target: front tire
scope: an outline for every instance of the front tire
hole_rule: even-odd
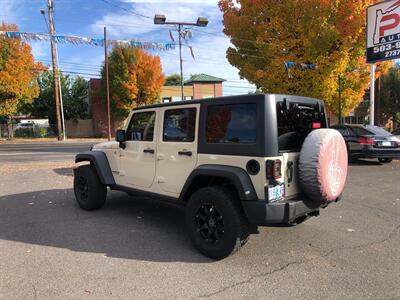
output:
[[[388,163],[392,162],[392,159],[390,158],[380,158],[378,159],[380,163]]]
[[[213,259],[222,259],[239,250],[247,241],[249,234],[249,225],[242,210],[239,205],[237,197],[227,189],[219,187],[206,187],[198,190],[190,197],[186,209],[186,224],[190,238],[197,250],[206,256]]]
[[[75,197],[78,203],[81,208],[88,211],[95,210],[101,208],[104,204],[106,200],[107,193],[107,189],[106,185],[102,184],[96,171],[93,166],[89,165],[85,165],[77,168],[74,173],[74,189]]]

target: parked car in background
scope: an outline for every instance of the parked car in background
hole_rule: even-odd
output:
[[[331,128],[338,130],[343,136],[346,142],[349,158],[350,160],[354,160],[358,158],[377,158],[382,163],[389,163],[394,159],[400,159],[400,140],[392,134],[381,127],[366,125],[368,126],[344,124],[346,125],[339,125],[331,126]]]
[[[395,129],[397,130],[392,131],[392,134],[397,137],[400,138],[400,128]]]

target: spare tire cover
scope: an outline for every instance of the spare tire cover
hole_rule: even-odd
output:
[[[299,161],[299,181],[304,192],[314,203],[319,204],[334,201],[338,198],[343,191],[347,176],[348,164],[348,157],[346,145],[342,136],[338,131],[331,129],[318,129],[312,131],[306,138],[302,146]]]

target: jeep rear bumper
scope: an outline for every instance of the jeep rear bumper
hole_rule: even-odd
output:
[[[319,213],[319,209],[327,206],[328,205],[321,206],[317,206],[305,200],[294,199],[296,200],[287,200],[282,202],[268,203],[261,201],[242,201],[243,208],[250,223],[261,226],[272,224],[287,224],[294,223],[298,218],[308,216],[317,216]]]

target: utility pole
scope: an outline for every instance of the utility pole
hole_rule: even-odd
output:
[[[179,42],[179,46],[180,64],[180,75],[181,95],[181,99],[182,101],[186,99],[184,99],[184,94],[183,77],[183,67],[182,50],[181,33],[181,24],[179,24],[178,27]]]
[[[58,81],[57,76],[58,76],[57,72],[56,51],[55,46],[55,42],[52,38],[51,41],[51,52],[52,58],[53,80],[53,87],[55,99],[56,111],[57,132],[57,136],[58,140],[62,140],[62,130],[60,114],[60,105],[59,92]],[[53,10],[53,4],[52,0],[48,0],[47,4],[48,4],[49,25],[50,35],[54,35],[54,31],[53,14],[52,16]]]
[[[108,60],[107,45],[108,47],[107,38],[107,34],[106,27],[104,27],[104,41],[105,61],[105,66],[106,86],[106,93],[107,107],[108,135],[108,141],[112,140],[111,139],[111,125],[110,106],[109,87],[109,81],[108,64]]]

